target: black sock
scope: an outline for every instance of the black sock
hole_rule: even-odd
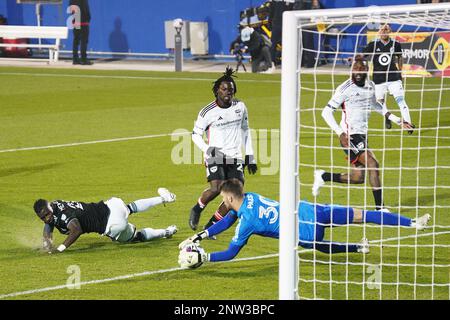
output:
[[[325,181],[341,182],[340,177],[340,173],[336,173],[332,174],[328,172],[325,172],[324,174],[323,172],[322,179]]]
[[[215,218],[213,215],[208,222],[204,227],[204,230],[208,229],[210,227],[214,224],[216,223]]]
[[[144,234],[140,231],[137,231],[136,235],[134,237],[131,241],[132,242],[144,242],[146,241],[145,238]]]
[[[373,192],[375,203],[376,210],[380,210],[382,209],[384,205],[382,195],[382,189],[376,189],[378,190],[373,190]]]
[[[223,216],[218,212],[220,211],[215,211],[217,212],[213,215],[205,226],[204,229],[206,229],[208,228],[217,222],[223,219]]]
[[[200,213],[202,212],[205,207],[202,208],[199,204],[198,201],[195,206],[192,208],[195,212]]]

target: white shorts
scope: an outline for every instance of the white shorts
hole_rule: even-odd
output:
[[[404,91],[402,83],[402,80],[396,80],[398,81],[383,82],[385,83],[377,84],[375,86],[375,91],[376,99],[379,100],[384,100],[386,94],[388,91],[391,95],[395,97],[404,96]]]
[[[110,215],[107,224],[104,235],[106,235],[114,240],[121,242],[127,242],[132,239],[136,230],[135,226],[129,223],[128,222],[128,217],[130,213],[128,208],[123,201],[119,198],[114,197],[104,202],[108,207],[110,211]]]

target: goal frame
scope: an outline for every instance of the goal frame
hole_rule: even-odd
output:
[[[281,80],[281,104],[280,127],[280,181],[279,185],[280,203],[279,269],[279,300],[295,300],[299,299],[298,280],[298,225],[297,204],[300,197],[300,189],[298,184],[300,155],[299,150],[299,131],[298,122],[300,118],[300,100],[299,89],[301,84],[298,74],[301,69],[299,56],[301,45],[301,20],[310,22],[325,21],[335,18],[346,17],[350,23],[354,17],[364,16],[368,18],[373,18],[375,22],[377,16],[385,15],[426,12],[435,12],[450,11],[450,3],[439,3],[437,4],[424,4],[347,8],[300,11],[286,11],[283,15],[283,33],[282,37],[283,49],[283,56]]]

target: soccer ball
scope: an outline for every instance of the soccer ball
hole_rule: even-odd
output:
[[[204,249],[198,244],[194,243],[190,243],[183,248],[180,253],[180,257],[183,257],[185,260],[185,262],[189,268],[194,269],[200,267],[203,263],[202,257],[205,253]],[[191,254],[194,253],[196,254]]]

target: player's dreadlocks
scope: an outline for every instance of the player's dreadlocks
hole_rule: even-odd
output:
[[[224,81],[233,83],[234,89],[234,93],[235,95],[237,91],[237,87],[233,77],[237,77],[234,74],[235,72],[231,67],[227,66],[225,72],[224,72],[222,77],[221,77],[215,81],[212,90],[215,96],[217,97],[217,92],[220,85]]]

